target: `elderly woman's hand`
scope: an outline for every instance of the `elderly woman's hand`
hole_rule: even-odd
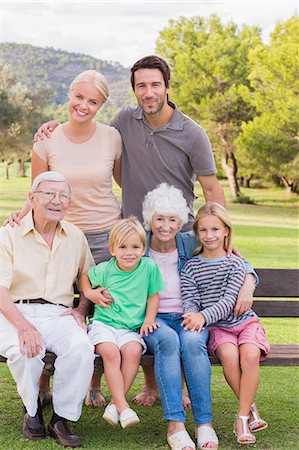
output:
[[[182,316],[184,320],[182,321],[181,326],[183,326],[185,330],[197,331],[199,332],[203,329],[205,324],[205,320],[204,316],[200,313],[186,313],[182,315]]]

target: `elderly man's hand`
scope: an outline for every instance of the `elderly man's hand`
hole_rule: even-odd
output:
[[[106,308],[110,308],[110,304],[114,301],[113,298],[107,289],[99,286],[99,287],[90,290],[86,296],[91,301],[99,306]]]
[[[18,332],[18,336],[20,348],[22,354],[26,354],[29,358],[37,356],[40,352],[42,350],[43,346],[41,335],[34,326],[28,326],[26,329],[22,329]]]
[[[61,315],[63,316],[73,316],[76,321],[80,327],[84,329],[86,332],[87,328],[86,317],[76,308],[68,310]]]

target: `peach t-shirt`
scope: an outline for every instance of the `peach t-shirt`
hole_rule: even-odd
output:
[[[114,161],[121,157],[122,142],[119,132],[114,128],[97,122],[96,130],[92,137],[84,143],[77,144],[70,141],[63,132],[63,125],[59,125],[53,132],[50,138],[35,143],[33,149],[38,156],[48,164],[49,170],[60,172],[68,179],[72,187],[73,193],[71,203],[64,219],[76,225],[83,231],[102,231],[110,229],[120,217],[121,213],[117,200],[112,190],[112,180]]]

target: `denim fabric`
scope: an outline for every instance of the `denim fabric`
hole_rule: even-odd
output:
[[[198,244],[198,243],[194,235],[190,232],[178,232],[175,237],[176,239],[176,245],[178,252],[178,272],[180,273],[182,269],[186,263],[193,255],[193,253]],[[149,257],[149,252],[151,237],[151,232],[148,230],[146,238],[146,246],[147,248],[144,256]]]
[[[156,319],[160,326],[155,331],[144,338],[148,347],[148,352],[154,354],[155,358],[155,374],[160,393],[161,400],[164,413],[164,420],[168,420],[180,422],[185,422],[186,414],[182,404],[182,383],[181,362],[182,364],[186,383],[191,402],[194,419],[196,424],[205,424],[212,421],[210,390],[211,367],[207,352],[208,328],[204,329],[201,333],[193,332],[189,330],[185,331],[181,325],[182,319],[181,314],[167,314],[158,314]]]

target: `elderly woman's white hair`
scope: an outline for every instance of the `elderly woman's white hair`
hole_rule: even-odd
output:
[[[188,221],[188,217],[190,210],[184,197],[180,189],[178,189],[165,183],[162,183],[153,190],[147,193],[142,206],[142,211],[145,230],[151,230],[151,222],[154,214],[178,216],[180,223],[180,230]]]
[[[67,183],[69,187],[69,192],[71,196],[72,192],[71,186],[68,180],[61,174],[57,172],[53,171],[47,171],[38,175],[34,180],[31,187],[30,192],[33,193],[38,189],[39,184],[45,181],[63,182],[67,182]]]

